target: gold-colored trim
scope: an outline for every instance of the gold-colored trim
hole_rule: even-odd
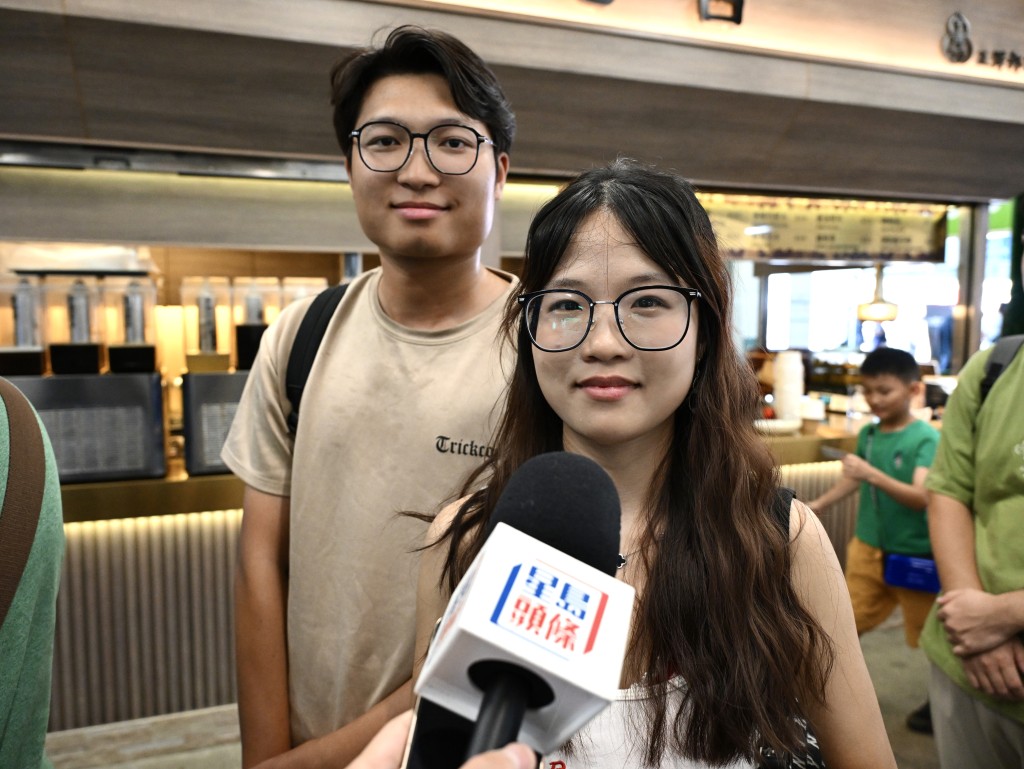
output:
[[[242,508],[244,483],[232,474],[187,477],[183,472],[173,472],[166,478],[68,484],[62,485],[62,500],[65,523],[176,514]]]

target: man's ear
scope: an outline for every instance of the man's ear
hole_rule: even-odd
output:
[[[496,162],[496,172],[494,200],[499,202],[502,198],[504,187],[506,183],[510,161],[507,153],[503,152],[498,155]]]

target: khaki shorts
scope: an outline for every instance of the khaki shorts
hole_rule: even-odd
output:
[[[852,602],[858,634],[862,634],[876,627],[889,617],[896,606],[900,605],[903,615],[905,636],[908,646],[916,648],[925,621],[937,594],[889,586],[883,580],[883,555],[880,549],[873,547],[854,537],[847,546],[846,563],[846,579]]]

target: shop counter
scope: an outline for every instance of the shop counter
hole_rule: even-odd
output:
[[[767,435],[763,436],[776,460],[781,465],[822,462],[829,460],[821,452],[823,445],[849,452],[855,451],[857,443],[857,434],[821,425],[812,433],[800,432],[784,435]]]
[[[61,487],[65,522],[76,522],[130,518],[144,516],[177,514],[241,508],[245,484],[233,474],[187,475],[180,459],[168,459],[168,476],[160,478],[65,484]],[[814,434],[798,433],[790,435],[764,435],[764,440],[780,465],[822,462],[828,459],[821,454],[821,446],[829,446],[847,451],[856,450],[856,434],[822,426]]]
[[[66,523],[176,514],[241,508],[244,489],[244,483],[233,474],[221,474],[190,476],[186,474],[180,460],[168,460],[169,473],[166,478],[141,479],[85,483],[63,484],[61,489],[64,518]]]

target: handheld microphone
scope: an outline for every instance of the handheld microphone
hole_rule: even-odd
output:
[[[488,537],[452,597],[439,623],[415,690],[420,699],[405,765],[435,769],[457,765],[468,757],[520,739],[541,753],[555,749],[609,704],[617,695],[635,593],[632,587],[614,578],[619,547],[620,504],[612,480],[596,463],[584,457],[560,452],[534,457],[519,468],[506,485],[488,524]]]

